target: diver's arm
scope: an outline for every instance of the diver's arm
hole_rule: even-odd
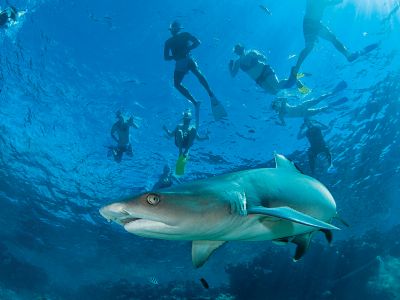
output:
[[[111,137],[118,143],[119,141],[116,135],[117,127],[117,126],[118,125],[114,124],[111,129]]]
[[[258,61],[262,63],[266,63],[267,61],[267,59],[265,55],[264,55],[260,52],[255,50],[254,52],[253,50],[254,55],[257,59]]]
[[[284,115],[280,113],[279,113],[278,117],[280,122],[276,122],[276,124],[282,126],[286,126],[286,121],[285,123]]]
[[[232,77],[235,77],[237,74],[240,68],[240,63],[239,59],[235,61],[234,60],[230,60],[229,65],[229,70]]]
[[[329,128],[328,126],[318,121],[314,120],[313,121],[320,129],[324,130],[328,130]]]
[[[305,137],[305,132],[304,130],[306,126],[303,122],[303,124],[301,126],[297,136],[297,139],[301,139]]]
[[[194,35],[189,34],[188,39],[189,37],[189,39],[192,44],[192,45],[189,46],[189,50],[192,50],[196,48],[201,44],[200,40],[193,36]]]
[[[196,139],[200,141],[209,140],[209,133],[208,129],[206,133],[204,136],[200,136],[197,132],[196,135]]]
[[[164,60],[169,61],[169,60],[173,60],[173,56],[171,55],[170,54],[170,47],[168,42],[169,41],[165,42],[164,49]]]
[[[140,127],[135,123],[134,122],[132,115],[128,120],[128,125],[136,129],[137,129]]]
[[[176,129],[174,131],[170,131],[164,124],[163,128],[166,133],[168,137],[173,137],[175,135]]]

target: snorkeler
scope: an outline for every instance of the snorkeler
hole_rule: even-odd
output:
[[[327,106],[316,108],[312,108],[317,104],[341,91],[347,87],[347,83],[341,80],[331,92],[324,94],[317,98],[305,101],[300,104],[296,105],[291,105],[287,103],[287,98],[276,98],[272,103],[272,109],[276,111],[278,115],[280,123],[277,122],[278,125],[286,126],[285,117],[292,118],[307,118],[328,110],[330,108]]]
[[[310,148],[308,149],[309,165],[313,175],[315,171],[315,161],[318,155],[321,153],[325,154],[329,164],[328,173],[335,173],[336,171],[332,163],[332,157],[331,153],[326,145],[322,134],[322,130],[330,129],[327,126],[315,120],[312,120],[306,117],[299,131],[297,138],[300,139],[306,136],[310,144]]]
[[[10,6],[0,12],[0,27],[6,27],[12,22],[16,22],[18,12],[16,8],[12,6]]]
[[[182,182],[176,177],[172,174],[171,169],[167,163],[164,167],[163,172],[159,178],[160,179],[156,182],[152,188],[152,191],[158,190],[159,189],[171,187],[173,184],[175,182],[179,184]]]
[[[263,54],[256,50],[245,50],[244,46],[240,44],[236,44],[234,48],[234,53],[240,57],[235,61],[230,59],[229,66],[229,70],[232,77],[236,76],[239,70],[243,71],[248,75],[262,88],[267,92],[271,94],[276,95],[280,90],[288,88],[293,84],[289,83],[288,80],[279,80],[274,70],[266,63],[267,59]],[[299,89],[302,93],[307,93],[310,91],[299,81],[297,81]]]
[[[192,116],[190,111],[184,111],[182,119],[183,123],[178,125],[177,126],[174,131],[170,131],[164,125],[163,128],[169,137],[175,137],[175,145],[178,147],[180,156],[187,156],[190,148],[193,144],[195,139],[201,141],[209,139],[208,133],[204,136],[200,136],[198,135],[196,126],[190,126]]]
[[[137,129],[139,127],[135,124],[132,116],[126,120],[121,111],[117,111],[116,114],[117,122],[114,123],[111,129],[111,137],[117,142],[117,146],[111,148],[109,154],[112,154],[116,162],[121,162],[123,154],[124,153],[131,157],[133,156],[132,146],[130,142],[130,135],[129,130],[131,126]]]
[[[200,45],[200,41],[188,32],[180,32],[183,28],[179,22],[175,21],[170,24],[169,30],[173,36],[165,42],[164,51],[164,59],[168,61],[171,60],[175,60],[174,83],[175,88],[195,106],[196,122],[197,127],[199,124],[199,116],[200,102],[196,100],[182,83],[182,81],[187,73],[190,71],[194,74],[202,85],[206,90],[210,98],[212,111],[215,119],[217,120],[226,117],[226,113],[219,101],[217,100],[206,79],[200,70],[195,60],[191,56],[191,51]]]
[[[324,12],[327,7],[336,5],[342,3],[342,0],[306,0],[306,10],[303,22],[303,30],[305,45],[298,58],[296,65],[292,67],[291,74],[289,81],[289,84],[294,84],[301,65],[313,49],[316,42],[319,37],[331,42],[338,51],[345,56],[348,61],[351,62],[355,60],[360,56],[365,54],[371,51],[377,47],[379,43],[376,43],[366,46],[363,50],[355,52],[349,52],[347,48],[340,42],[327,26],[323,25],[322,20]]]

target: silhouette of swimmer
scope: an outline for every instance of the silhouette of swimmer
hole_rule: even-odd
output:
[[[289,84],[289,80],[279,80],[275,72],[270,65],[267,64],[267,58],[260,52],[256,50],[245,50],[244,46],[240,44],[236,44],[234,48],[234,53],[240,57],[236,60],[231,60],[229,63],[229,70],[232,77],[236,76],[239,70],[241,70],[249,76],[262,88],[267,92],[274,95],[283,89],[289,88],[292,84]],[[297,85],[300,91],[304,93],[308,93],[308,89],[297,79]]]
[[[174,176],[169,165],[165,165],[163,171],[163,172],[159,178],[159,179],[154,185],[152,188],[153,191],[156,190],[164,188],[167,188],[173,185],[175,183],[173,182],[180,184],[181,182],[178,178]]]
[[[326,106],[317,108],[312,108],[317,104],[326,99],[347,88],[347,83],[344,81],[340,81],[331,92],[322,95],[317,98],[305,101],[297,105],[291,105],[287,103],[287,98],[276,98],[272,103],[272,109],[277,112],[280,122],[276,124],[286,126],[285,117],[292,118],[306,118],[314,116],[317,114],[327,111],[330,107]]]
[[[10,6],[0,12],[0,27],[7,27],[10,23],[11,22],[15,22],[17,19],[18,12],[16,8],[12,6]]]
[[[316,120],[312,120],[309,118],[305,118],[304,122],[300,128],[297,138],[300,139],[306,136],[310,144],[310,148],[308,150],[309,166],[313,175],[315,171],[315,161],[318,155],[321,153],[325,154],[329,164],[328,173],[335,173],[336,171],[332,163],[332,156],[330,151],[326,145],[322,132],[322,130],[326,130],[330,128]]]
[[[169,137],[175,137],[175,144],[179,150],[179,156],[187,156],[189,150],[193,144],[195,139],[200,141],[209,139],[208,133],[204,136],[200,136],[198,135],[196,126],[190,126],[192,118],[190,111],[183,112],[182,124],[177,125],[173,131],[168,130],[166,126],[163,126],[163,128]]]
[[[132,158],[133,154],[132,146],[130,140],[130,127],[134,127],[134,128],[138,129],[138,126],[134,123],[132,115],[126,120],[121,111],[117,111],[116,114],[117,121],[113,125],[111,129],[111,137],[117,142],[117,146],[110,148],[109,155],[113,155],[115,161],[119,163],[122,159],[123,153],[125,153]]]
[[[218,119],[227,116],[224,112],[209,85],[205,77],[200,70],[195,60],[191,56],[191,51],[200,45],[200,41],[190,33],[186,32],[180,32],[183,28],[179,22],[175,21],[170,24],[169,30],[173,36],[165,42],[164,51],[164,59],[168,61],[171,60],[175,60],[174,83],[175,88],[195,106],[196,126],[199,126],[199,116],[200,102],[196,100],[188,90],[181,82],[189,71],[193,73],[207,92],[210,98],[215,119]],[[214,112],[214,108],[220,109],[218,112]]]
[[[294,84],[302,64],[309,54],[311,53],[318,38],[322,38],[328,41],[350,62],[354,61],[360,56],[365,54],[371,51],[377,47],[379,43],[376,43],[369,45],[360,51],[354,52],[350,52],[337,38],[330,30],[330,29],[321,22],[326,8],[330,6],[334,6],[343,2],[342,0],[306,0],[306,10],[303,22],[303,31],[305,43],[305,46],[299,55],[296,65],[292,68],[289,80],[289,84]]]

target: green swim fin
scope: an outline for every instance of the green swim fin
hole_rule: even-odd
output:
[[[180,155],[176,163],[176,169],[175,171],[176,175],[180,175],[178,176],[184,175],[185,169],[186,164],[188,159],[188,156]]]
[[[311,89],[306,86],[299,80],[298,79],[296,84],[299,92],[303,94],[307,94],[311,92]]]
[[[211,97],[211,107],[212,111],[215,121],[218,121],[227,117],[227,114],[225,109],[219,100],[218,101],[215,97]]]
[[[307,94],[311,92],[311,89],[304,85],[300,85],[302,86],[298,86],[298,91],[303,94]]]
[[[305,77],[306,75],[303,73],[298,73],[296,77],[297,77],[298,80]]]

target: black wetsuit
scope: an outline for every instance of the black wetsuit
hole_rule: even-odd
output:
[[[5,26],[8,22],[9,21],[8,14],[6,11],[2,11],[1,13],[0,11],[0,27],[1,27]]]
[[[182,85],[182,81],[186,74],[190,71],[195,75],[206,90],[210,97],[213,97],[213,93],[210,88],[208,84],[206,79],[199,69],[197,64],[194,59],[190,55],[190,51],[200,45],[200,41],[194,36],[187,32],[183,32],[175,35],[170,38],[165,42],[164,51],[164,60],[170,60],[171,58],[176,61],[174,75],[174,85],[180,93],[186,97],[190,101],[195,105],[198,104],[194,98],[187,89],[187,88]]]
[[[323,153],[326,155],[330,165],[332,161],[332,159],[331,154],[329,150],[326,145],[323,137],[321,128],[317,126],[312,126],[308,128],[306,132],[306,136],[310,144],[310,148],[308,149],[309,163],[312,173],[314,173],[315,169],[315,160],[318,154]]]
[[[186,74],[189,70],[192,71],[197,69],[197,65],[195,61],[190,57],[190,48],[191,44],[195,43],[199,43],[198,39],[189,33],[187,32],[178,33],[178,34],[168,39],[165,43],[164,57],[167,57],[169,55],[169,51],[171,51],[172,56],[176,63],[175,73],[181,73]]]

